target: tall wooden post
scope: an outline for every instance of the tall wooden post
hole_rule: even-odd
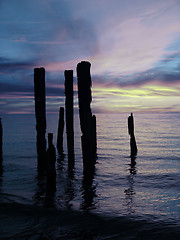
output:
[[[46,141],[45,137],[46,131],[46,111],[45,92],[45,69],[43,68],[35,68],[34,71],[34,86],[35,106],[36,125],[37,135],[37,144],[38,164],[38,169],[41,170],[45,169],[46,165]]]
[[[91,109],[90,105],[92,100],[91,91],[91,87],[92,85],[90,71],[91,64],[88,62],[83,61],[77,64],[78,90],[79,108],[80,124],[82,135],[81,139],[82,143],[82,147],[83,159],[84,170],[88,169],[93,168],[96,160],[96,131],[95,122],[96,124],[95,115],[93,118],[92,115]]]
[[[128,118],[128,130],[130,137],[130,141],[131,155],[130,154],[131,159],[134,159],[136,157],[138,149],[137,151],[137,147],[134,133],[134,122],[133,115],[131,112],[131,114]]]
[[[3,155],[2,147],[3,143],[3,131],[1,119],[0,117],[0,168],[2,163],[3,158],[2,154]]]
[[[64,108],[62,107],[60,107],[59,114],[59,119],[58,128],[57,143],[57,148],[60,153],[64,152],[63,151],[63,141],[64,125]]]
[[[66,96],[65,100],[66,118],[66,127],[67,139],[68,157],[68,165],[73,167],[74,165],[74,128],[73,105],[73,70],[65,70],[64,74],[65,76],[65,96]]]

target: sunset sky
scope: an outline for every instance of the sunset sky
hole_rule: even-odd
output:
[[[44,66],[46,71],[47,112],[58,112],[60,107],[64,105],[64,70],[69,69],[74,70],[74,79],[75,85],[74,104],[77,109],[77,88],[76,67],[78,62],[85,60],[91,62],[91,68],[93,100],[92,105],[93,112],[114,112],[118,113],[125,112],[180,112],[180,0],[30,0],[0,0],[0,44],[1,48],[0,55],[0,114],[7,113],[34,113],[33,72],[33,68]]]

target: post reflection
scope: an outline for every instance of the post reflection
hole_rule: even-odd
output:
[[[36,189],[33,198],[36,204],[49,207],[55,207],[55,203],[56,187],[56,179],[55,177],[50,179],[44,174],[38,172],[37,177],[36,175],[37,187]]]
[[[75,196],[74,183],[74,172],[75,170],[73,165],[68,165],[68,170],[67,174],[68,178],[67,179],[67,183],[65,189],[65,202],[66,208],[67,206],[70,210],[71,209],[73,205],[72,206],[72,202]]]
[[[93,183],[95,174],[95,167],[89,171],[84,171],[82,183],[82,189],[81,187],[82,193],[83,201],[81,205],[81,209],[86,210],[90,209],[95,208],[95,204],[94,199],[97,195],[96,194],[96,188],[95,184],[93,187]]]
[[[135,176],[137,172],[136,167],[136,163],[135,158],[131,158],[131,162],[129,170],[130,173],[131,174],[127,176],[128,184],[128,188],[124,191],[125,193],[126,204],[128,213],[131,214],[135,213],[134,199],[136,192],[135,194],[134,185],[134,176]]]
[[[136,158],[131,158],[130,170],[129,168],[129,170],[131,175],[135,175],[136,173],[136,160],[135,162]]]
[[[64,170],[64,160],[66,155],[64,153],[63,149],[56,149],[58,150],[57,153],[58,151],[57,164],[57,170],[61,170],[60,171]]]
[[[46,187],[45,203],[46,206],[51,207],[55,207],[55,203],[56,189],[56,175],[49,175],[51,176],[47,176]]]

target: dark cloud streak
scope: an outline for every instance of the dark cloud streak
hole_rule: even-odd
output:
[[[33,82],[32,85],[23,85],[15,84],[17,85],[10,83],[0,83],[0,94],[6,94],[17,95],[21,96],[32,95],[34,96],[34,91]],[[47,87],[46,88],[46,95],[49,96],[64,96],[64,88],[51,87],[49,86]]]
[[[168,72],[159,71],[159,70],[155,68],[136,74],[137,75],[115,77],[107,76],[94,75],[93,77],[94,81],[94,84],[99,84],[103,85],[107,87],[119,86],[120,87],[126,87],[131,86],[131,87],[135,86],[139,86],[147,84],[154,82],[160,82],[163,84],[171,84],[180,83],[180,71]]]
[[[27,69],[32,68],[32,66],[36,63],[33,61],[34,62],[27,61],[29,62],[21,61],[15,61],[12,59],[1,57],[0,58],[0,71],[1,73],[4,72],[10,73],[14,71],[18,71],[27,70]]]

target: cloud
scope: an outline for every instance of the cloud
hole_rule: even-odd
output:
[[[98,51],[98,39],[94,27],[88,19],[81,18],[81,16],[77,17],[73,16],[73,9],[68,7],[66,1],[51,1],[33,0],[29,2],[25,2],[21,0],[17,0],[10,4],[4,3],[0,11],[0,21],[3,34],[1,40],[1,46],[7,50],[1,53],[10,57],[18,55],[20,58],[25,60],[30,57],[43,64],[53,61],[64,61],[73,59],[76,57],[82,58],[87,55],[92,56]],[[8,12],[8,14],[4,13]]]
[[[22,95],[32,94],[34,90],[33,90],[32,86],[23,85],[23,86],[19,84],[7,83],[0,83],[0,93],[3,94],[11,93],[11,94],[13,93],[17,95],[17,93],[21,94]]]
[[[162,56],[161,60],[153,64],[155,66],[144,71],[140,71],[135,73],[130,74],[126,74],[120,73],[115,75],[115,76],[110,73],[102,74],[93,74],[94,82],[94,84],[100,84],[107,87],[112,86],[126,87],[127,86],[138,86],[148,84],[154,82],[159,83],[157,84],[174,85],[180,82],[180,54],[179,50]]]
[[[11,59],[0,57],[0,73],[1,77],[0,86],[0,93],[6,95],[11,94],[11,97],[15,96],[20,98],[25,97],[28,95],[33,97],[34,91],[34,85],[33,87],[34,81],[34,75],[33,77],[34,71],[34,67],[36,64],[30,61],[26,62],[22,62],[18,61],[16,62]],[[64,88],[63,84],[64,82],[63,73],[61,72],[50,72],[46,71],[46,77],[45,75],[46,83],[46,90],[47,96],[64,96]]]
[[[32,68],[33,64],[33,62],[27,61],[29,62],[21,61],[15,61],[12,59],[8,58],[0,57],[0,71],[1,75],[3,73],[7,73],[5,72],[9,73],[10,71],[10,73],[14,71],[19,71],[26,70],[30,68]]]
[[[167,54],[163,57],[162,58],[160,61],[160,63],[166,64],[177,60],[179,63],[180,57],[180,50],[178,51],[177,51],[171,54],[172,53],[168,54]]]
[[[158,69],[154,68],[155,69],[150,69],[146,71],[131,75],[127,75],[116,77],[117,78],[112,77],[112,78],[104,76],[98,75],[93,75],[92,77],[93,85],[95,86],[99,85],[107,87],[129,87],[136,87],[144,85],[151,83],[155,83],[159,85],[174,85],[174,87],[176,83],[180,83],[180,71],[174,72],[167,72],[159,71]]]
[[[180,61],[179,42],[180,36],[179,13],[180,1],[172,0],[154,0],[150,1],[134,0],[129,0],[125,1],[121,0],[90,0],[85,1],[79,0],[74,1],[72,0],[33,0],[29,1],[20,0],[8,1],[1,1],[0,16],[1,35],[0,42],[1,46],[0,65],[0,91],[2,96],[12,98],[18,98],[19,104],[22,98],[33,97],[33,68],[44,66],[46,70],[46,91],[49,99],[54,97],[56,100],[49,101],[52,107],[57,106],[58,101],[56,97],[64,98],[64,70],[73,68],[76,79],[76,67],[78,62],[86,60],[91,62],[91,71],[93,87],[100,86],[110,88],[136,88],[156,83],[159,86],[172,86],[179,85],[180,77]],[[96,109],[101,109],[103,102],[97,101]],[[14,106],[11,102],[7,107]],[[110,96],[115,95],[114,91]],[[157,90],[157,95],[160,94]]]

